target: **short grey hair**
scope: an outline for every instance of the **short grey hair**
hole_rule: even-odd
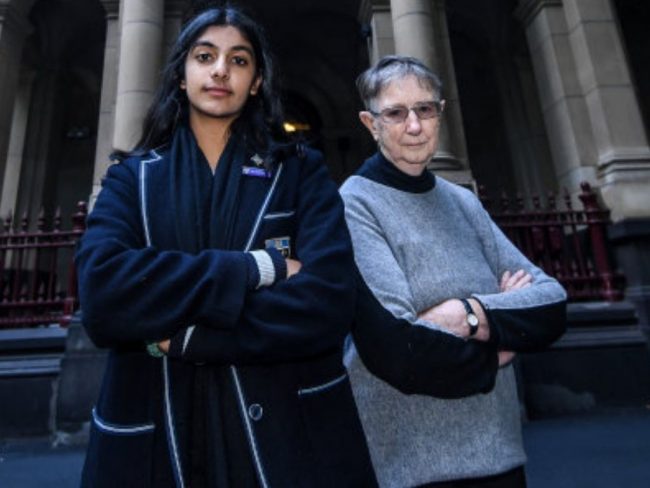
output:
[[[359,94],[367,110],[372,110],[374,101],[378,98],[382,91],[387,85],[396,80],[402,79],[408,76],[415,76],[420,85],[429,89],[436,95],[439,100],[442,96],[442,83],[439,77],[424,64],[423,62],[413,57],[393,55],[383,57],[376,64],[365,71],[357,78],[356,83]]]

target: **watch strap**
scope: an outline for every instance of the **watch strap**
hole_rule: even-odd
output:
[[[478,331],[478,318],[474,312],[469,301],[465,298],[459,298],[464,307],[467,315],[467,322],[469,329],[469,336],[474,336]],[[474,320],[469,320],[471,315]]]

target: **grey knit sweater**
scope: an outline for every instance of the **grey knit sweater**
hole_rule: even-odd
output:
[[[546,319],[561,321],[555,309],[564,306],[565,294],[561,286],[528,261],[500,232],[471,192],[427,173],[414,178],[400,172],[379,153],[366,162],[358,174],[349,178],[341,188],[358,267],[369,288],[382,305],[397,317],[408,320],[414,327],[426,327],[434,334],[446,334],[433,324],[417,319],[417,313],[450,298],[474,296],[483,304],[490,322],[491,333],[499,348],[524,351],[538,349],[548,342]],[[512,366],[499,369],[493,391],[450,400],[421,395],[405,395],[368,371],[352,345],[346,357],[356,401],[380,485],[384,487],[405,487],[435,481],[486,476],[501,473],[525,463],[521,437],[519,405]],[[513,272],[522,268],[533,274],[533,286],[507,293],[499,293],[499,277],[507,270]]]

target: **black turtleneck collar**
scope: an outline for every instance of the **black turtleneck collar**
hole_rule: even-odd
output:
[[[363,164],[356,174],[376,182],[405,192],[416,193],[425,193],[435,187],[435,176],[429,171],[425,169],[419,176],[412,176],[403,172],[399,169],[383,155],[381,151],[379,151],[368,159]]]

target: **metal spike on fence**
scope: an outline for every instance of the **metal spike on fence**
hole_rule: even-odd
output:
[[[29,212],[25,211],[21,220],[21,232],[23,233],[27,233],[29,225],[29,218],[28,213]]]
[[[44,232],[46,223],[45,215],[45,211],[43,207],[41,207],[38,217],[37,222],[37,230],[40,232]]]
[[[9,234],[11,230],[12,220],[12,211],[9,211],[6,218],[4,219],[3,228],[5,234]]]
[[[72,217],[73,227],[73,231],[83,232],[86,228],[87,207],[87,203],[84,201],[79,201],[77,204],[77,211]]]
[[[57,232],[61,230],[62,220],[60,207],[57,207],[55,213],[53,221],[53,230]]]

